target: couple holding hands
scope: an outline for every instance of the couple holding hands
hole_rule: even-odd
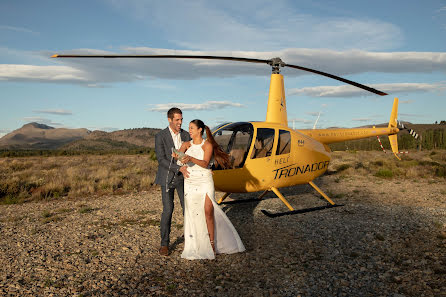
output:
[[[161,218],[161,247],[159,251],[161,255],[168,256],[169,250],[171,220],[174,206],[174,192],[176,188],[184,216],[184,249],[180,257],[188,259],[214,259],[216,254],[224,253],[228,254],[243,252],[245,248],[237,232],[226,215],[215,201],[215,191],[211,168],[212,162],[217,164],[223,168],[229,168],[230,164],[229,155],[222,151],[214,139],[210,130],[202,121],[197,119],[190,122],[189,127],[189,134],[181,128],[183,119],[181,110],[174,107],[169,110],[167,114],[169,126],[157,134],[155,138],[155,147],[157,158],[159,164],[155,182],[161,186],[162,194],[163,212]],[[202,138],[205,131],[207,139]]]

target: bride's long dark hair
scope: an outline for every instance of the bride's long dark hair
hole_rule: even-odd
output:
[[[201,134],[202,136],[205,130],[206,132],[207,140],[209,141],[213,148],[213,155],[215,164],[223,168],[224,169],[230,168],[231,166],[230,156],[222,150],[213,137],[212,133],[208,126],[205,125],[204,122],[198,119],[196,119],[191,121],[191,123],[194,123],[197,127],[202,129]]]

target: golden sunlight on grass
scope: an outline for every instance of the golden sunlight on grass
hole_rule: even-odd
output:
[[[152,186],[158,164],[148,155],[82,155],[80,156],[24,157],[16,157],[0,158],[0,203],[5,204],[18,203],[32,200],[53,199],[64,197],[83,197],[93,195],[99,195],[121,194],[149,190]],[[446,151],[432,151],[412,152],[407,155],[402,155],[402,161],[397,160],[392,154],[375,151],[349,151],[333,152],[328,174],[335,174],[338,181],[348,176],[371,176],[384,179],[407,179],[414,180],[422,178],[428,179],[434,182],[443,182],[446,175]]]
[[[147,155],[106,155],[102,156],[90,155],[79,156],[8,158],[0,158],[0,201],[7,204],[33,200],[56,198],[67,196],[72,197],[94,195],[117,194],[149,190],[154,180],[157,166],[157,162],[152,160]]]
[[[346,151],[334,152],[332,155],[332,161],[330,164],[329,170],[341,176],[353,175],[371,175],[382,178],[400,178],[404,179],[429,178],[446,178],[446,151],[433,151],[411,152],[408,154],[401,155],[402,161],[397,160],[392,153],[385,153],[377,151]]]

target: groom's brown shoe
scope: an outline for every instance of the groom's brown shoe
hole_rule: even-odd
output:
[[[163,256],[168,256],[169,254],[168,246],[161,246],[161,248],[159,250],[159,254]]]

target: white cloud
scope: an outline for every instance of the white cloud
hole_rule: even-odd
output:
[[[214,50],[237,49],[241,50],[266,49],[279,49],[289,45],[296,46],[302,44],[314,48],[332,48],[339,49],[358,48],[372,50],[380,50],[394,48],[400,45],[403,41],[403,34],[399,28],[393,24],[376,19],[363,18],[315,16],[305,13],[299,9],[298,4],[291,5],[292,1],[276,0],[272,6],[270,1],[245,1],[234,3],[219,2],[202,0],[198,1],[181,1],[171,0],[161,1],[129,0],[124,2],[116,0],[109,0],[110,4],[120,13],[131,16],[153,30],[168,37],[170,42],[182,48]]]
[[[246,107],[240,103],[236,103],[228,101],[208,101],[206,102],[197,104],[181,103],[155,104],[155,107],[151,108],[149,108],[149,111],[165,112],[169,110],[169,109],[173,107],[177,107],[184,111],[185,110],[213,110],[220,109],[228,107]]]
[[[349,97],[373,95],[373,94],[349,85],[345,85],[341,86],[327,86],[309,87],[297,89],[289,89],[287,96],[296,95],[306,95],[314,97]],[[442,83],[397,83],[393,84],[379,84],[371,85],[369,86],[389,94],[421,92],[442,91],[446,90],[446,84]]]
[[[278,52],[285,62],[319,70],[325,72],[341,75],[372,72],[385,73],[430,73],[434,71],[446,72],[446,52],[372,52],[357,50],[342,51],[311,49],[288,49]]]
[[[427,115],[417,114],[403,113],[399,113],[399,116],[403,117],[407,117],[414,118],[412,117],[421,118],[425,118],[426,116]]]
[[[0,30],[8,30],[18,32],[28,33],[38,35],[39,33],[26,28],[21,27],[9,26],[4,25],[0,25]]]
[[[84,84],[93,87],[103,87],[102,83],[138,81],[146,79],[176,79],[187,80],[212,77],[234,77],[243,75],[258,76],[267,76],[270,71],[270,65],[227,61],[188,59],[143,59],[139,58],[113,59],[93,58],[81,59],[58,58],[50,61],[57,63],[64,64],[64,66],[44,66],[5,64],[0,64],[0,80],[29,81]],[[117,54],[123,54],[155,55],[159,54],[232,56],[259,59],[268,59],[279,56],[288,64],[297,65],[343,76],[347,75],[372,72],[383,73],[423,73],[446,72],[446,53],[436,52],[386,52],[379,53],[354,50],[348,51],[336,51],[323,49],[287,49],[273,52],[231,51],[198,51],[140,48],[127,48]],[[58,54],[113,54],[117,53],[87,49],[79,49]],[[314,75],[308,72],[285,67],[282,72],[285,76]]]
[[[58,127],[63,126],[63,124],[55,122],[54,122],[50,119],[39,117],[27,117],[23,118],[24,121],[29,123],[31,122],[35,122],[40,124],[44,124],[53,127]]]
[[[86,87],[91,88],[105,88],[106,86],[99,84],[87,84]]]
[[[33,112],[38,113],[52,114],[57,115],[72,115],[72,112],[68,110],[58,109],[55,109],[51,110],[36,110]]]
[[[323,114],[323,112],[306,112],[306,114],[317,117],[318,116]]]
[[[116,131],[121,130],[121,129],[113,127],[95,127],[91,126],[93,127],[88,127],[86,128],[91,131],[100,130],[98,131],[112,132]]]
[[[299,118],[290,118],[292,119],[288,119],[288,122],[292,123],[294,122],[307,124],[309,123],[313,123],[313,121],[305,119]]]
[[[370,118],[355,118],[353,119],[352,120],[352,121],[365,122],[370,122],[373,120]]]
[[[0,64],[0,80],[9,80],[13,81],[17,80],[22,81],[29,81],[52,82],[84,82],[88,81],[88,74],[78,69],[72,67],[64,66],[38,66],[28,65],[6,64]]]
[[[2,129],[0,129],[0,138],[1,138],[11,132],[10,130]]]
[[[50,54],[37,51],[25,50],[0,46],[0,55],[4,61],[10,61],[10,64],[16,63],[13,61],[20,61],[21,65],[31,64],[35,66],[42,65],[48,65]]]

